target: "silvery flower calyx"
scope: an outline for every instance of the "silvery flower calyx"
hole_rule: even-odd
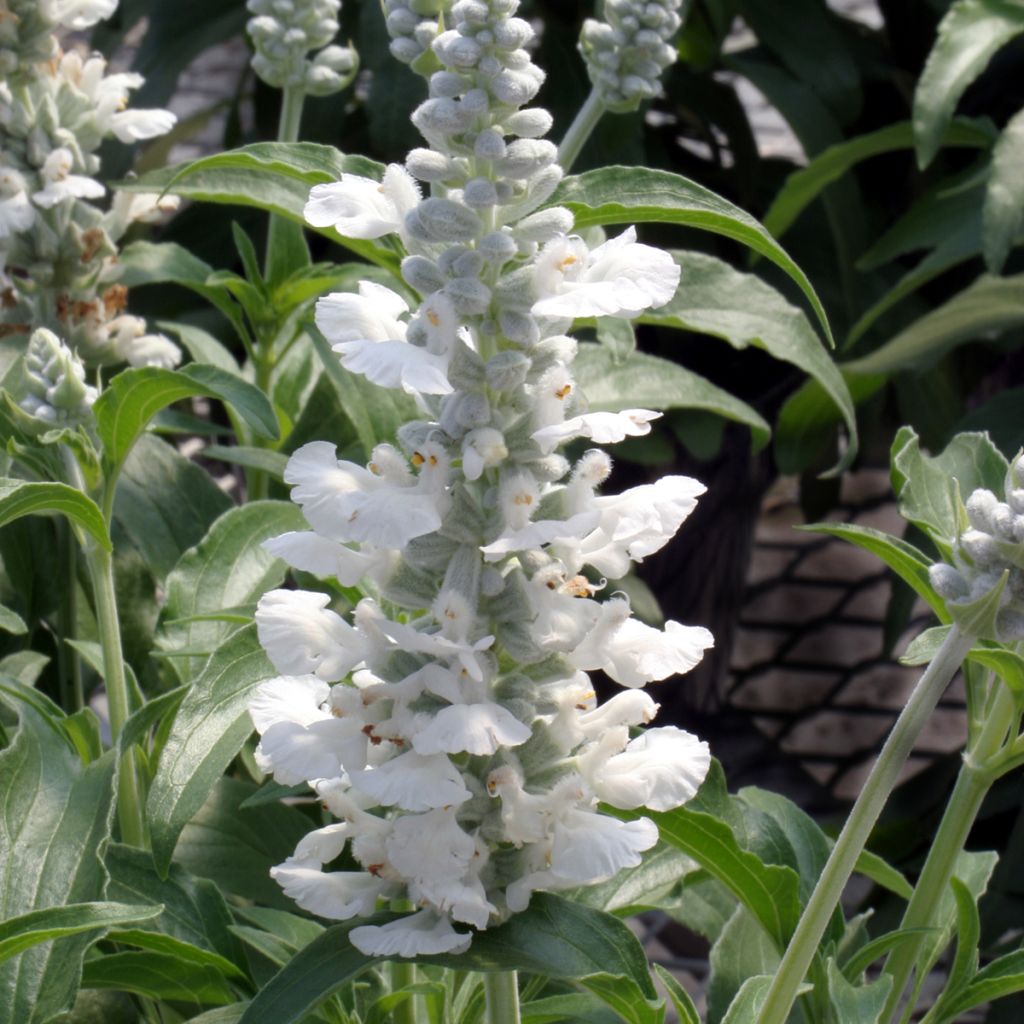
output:
[[[580,46],[592,84],[606,107],[614,111],[630,111],[659,92],[661,74],[678,56],[671,41],[681,26],[680,10],[684,0],[604,0],[602,19],[586,19],[581,34]]]
[[[420,414],[361,464],[343,459],[328,442],[311,442],[294,453],[284,476],[311,529],[276,537],[266,547],[300,570],[332,574],[365,595],[347,615],[338,613],[325,593],[277,590],[263,596],[255,615],[260,639],[279,676],[260,686],[251,704],[260,766],[282,784],[308,783],[337,821],[309,834],[273,875],[300,907],[342,921],[372,914],[382,900],[411,900],[417,911],[384,926],[356,926],[350,939],[368,955],[404,956],[464,950],[474,934],[527,907],[532,892],[594,884],[638,863],[659,835],[647,817],[625,822],[600,812],[601,801],[623,809],[677,807],[694,795],[709,767],[706,744],[675,726],[646,729],[659,707],[642,688],[693,668],[713,641],[707,630],[670,621],[660,630],[634,619],[628,598],[606,583],[667,544],[705,489],[693,479],[674,475],[615,495],[598,493],[613,469],[609,456],[594,448],[570,460],[564,447],[580,438],[607,444],[647,433],[658,413],[643,409],[590,413],[571,373],[578,345],[567,333],[575,316],[634,316],[673,297],[680,271],[669,255],[638,242],[632,229],[604,242],[573,235],[570,211],[545,205],[563,175],[545,135],[552,118],[530,104],[544,79],[527,52],[533,29],[516,16],[516,0],[459,0],[430,46],[440,66],[413,120],[428,143],[376,181],[354,175],[314,188],[306,211],[310,221],[362,239],[393,237],[404,247],[404,292],[364,280],[357,292],[326,295],[317,303],[316,324],[348,370],[413,397]],[[588,673],[600,668],[625,689],[600,706]],[[329,866],[345,849],[361,870],[335,871]]]
[[[988,638],[1012,644],[1024,639],[1024,456],[1018,455],[1007,470],[1003,500],[987,488],[976,488],[967,498],[963,506],[964,527],[952,542],[952,564],[938,563],[931,566],[929,575],[932,586],[944,600],[955,621],[967,616],[998,587],[998,607],[983,634]]]
[[[247,8],[253,16],[246,25],[254,47],[252,67],[262,80],[277,88],[298,88],[311,95],[322,96],[339,91],[349,83],[358,69],[358,59],[353,49],[332,44],[339,28],[338,17],[341,0],[247,0]]]
[[[113,12],[117,4],[103,0],[52,0],[47,4],[12,5],[9,19],[0,19],[0,34],[15,32],[24,43],[30,29],[42,34],[34,45],[35,58],[22,57],[0,70],[0,133],[3,155],[0,165],[0,263],[4,270],[3,285],[8,297],[2,317],[8,330],[26,331],[42,323],[61,336],[87,365],[122,363],[173,366],[181,359],[179,349],[165,336],[149,333],[144,320],[126,313],[127,292],[118,282],[117,244],[133,222],[150,219],[176,207],[175,198],[119,194],[104,211],[92,201],[106,199],[97,150],[107,139],[129,144],[161,136],[175,124],[174,115],[162,109],[134,109],[129,106],[130,93],[144,84],[141,75],[129,72],[109,74],[103,57],[71,51],[62,54],[53,33],[58,27],[85,28]]]

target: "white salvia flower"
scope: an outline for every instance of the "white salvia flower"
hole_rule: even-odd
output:
[[[35,216],[26,191],[25,179],[15,168],[0,166],[0,240],[4,239],[28,230],[34,222]]]
[[[41,15],[55,26],[60,26],[77,32],[91,27],[100,21],[109,18],[117,8],[118,0],[38,0]]]
[[[304,210],[304,218],[314,227],[331,227],[345,237],[361,239],[376,239],[388,234],[401,232],[407,215],[420,201],[420,190],[412,178],[400,164],[390,164],[381,182],[352,174],[344,174],[339,182],[314,186]]]
[[[611,473],[611,459],[592,449],[573,468],[558,448],[581,436],[601,444],[646,434],[656,411],[590,412],[571,375],[578,342],[558,332],[575,316],[631,315],[671,300],[680,272],[668,255],[638,243],[632,229],[592,250],[571,232],[573,215],[563,208],[541,210],[562,177],[546,111],[526,108],[544,79],[525,49],[534,34],[513,0],[384,0],[396,54],[429,77],[430,94],[412,118],[427,142],[377,182],[353,174],[313,190],[306,214],[313,225],[402,247],[403,294],[371,282],[320,299],[316,323],[348,371],[415,397],[418,418],[372,452],[366,466],[338,459],[333,445],[314,441],[292,455],[284,476],[312,529],[276,537],[265,546],[294,566],[379,595],[359,601],[348,620],[329,612],[327,595],[273,591],[258,609],[259,634],[277,671],[294,673],[260,687],[254,702],[258,762],[283,783],[305,778],[338,823],[311,833],[274,875],[303,907],[342,919],[368,914],[379,899],[409,900],[421,910],[387,925],[352,929],[352,943],[370,956],[413,956],[464,950],[473,934],[526,907],[532,891],[592,884],[637,863],[658,838],[652,821],[621,822],[600,812],[602,798],[626,807],[674,808],[694,794],[709,766],[705,745],[672,726],[630,739],[629,730],[653,721],[656,702],[634,688],[599,706],[587,672],[599,668],[629,689],[693,668],[712,641],[708,631],[669,621],[662,631],[637,623],[623,598],[595,599],[605,585],[581,574],[584,564],[612,577],[665,545],[692,509],[703,485],[678,476],[608,497],[595,494]],[[344,850],[362,869],[362,880],[322,869]],[[251,31],[271,41],[275,30],[264,11]],[[432,187],[423,199],[414,178]]]
[[[588,250],[582,239],[574,236],[548,243],[540,255],[535,276],[535,288],[539,299],[533,304],[533,313],[538,316],[575,318],[597,316],[633,318],[646,309],[663,306],[674,296],[680,277],[680,269],[671,256],[663,251],[636,242],[636,229],[631,227],[615,238],[605,242],[593,250]]]
[[[630,436],[643,436],[649,434],[651,421],[661,417],[662,413],[641,409],[628,409],[618,413],[600,412],[586,414],[574,417],[559,424],[553,424],[535,431],[531,436],[546,455],[562,443],[579,437],[586,437],[600,444],[616,443]]]
[[[128,144],[161,136],[165,134],[173,128],[177,120],[176,116],[170,112],[162,109],[136,109],[119,111],[110,117],[110,130],[119,141]]]
[[[70,150],[62,147],[54,150],[48,155],[41,170],[41,177],[45,187],[32,194],[32,200],[38,206],[48,209],[67,199],[78,198],[97,198],[105,194],[105,189],[101,184],[86,176],[71,174],[75,159]]]

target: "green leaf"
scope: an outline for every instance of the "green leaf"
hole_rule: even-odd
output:
[[[754,854],[741,848],[732,829],[724,822],[710,814],[683,807],[669,812],[650,812],[646,815],[658,826],[661,839],[688,855],[710,874],[724,884],[750,911],[779,949],[784,948],[795,927],[800,911],[797,873],[789,867],[765,864]],[[630,817],[624,812],[618,816]]]
[[[15,709],[21,723],[11,743],[0,754],[0,775],[5,781],[0,829],[0,921],[10,922],[35,912],[119,897],[104,893],[105,877],[98,853],[109,837],[114,768],[113,753],[83,766],[57,727],[30,704],[12,700],[5,689],[0,698]],[[94,936],[86,932],[40,943],[0,963],[0,1020],[29,1024],[45,1021],[71,1007],[78,985],[83,957]],[[131,903],[150,902],[147,897]]]
[[[219,954],[195,945],[187,941],[163,933],[133,929],[118,929],[108,934],[107,939],[121,945],[129,945],[164,954],[187,964],[212,967],[226,977],[236,979],[245,977],[244,973],[232,962]]]
[[[175,861],[197,876],[213,881],[220,890],[282,910],[294,909],[294,902],[283,894],[280,887],[270,876],[270,868],[292,855],[297,844],[310,829],[310,819],[295,808],[279,802],[252,807],[243,807],[244,802],[257,790],[255,784],[231,778],[219,778],[203,804],[182,829],[175,852]]]
[[[850,439],[842,461],[832,472],[840,473],[851,464],[857,453],[857,430],[855,410],[845,381],[803,312],[790,304],[779,292],[753,275],[738,272],[722,260],[697,252],[674,251],[672,255],[682,270],[681,281],[674,297],[668,304],[641,317],[642,322],[664,324],[721,338],[737,349],[753,346],[767,352],[776,359],[792,364],[819,382],[845,421]]]
[[[888,932],[866,943],[855,950],[842,965],[843,974],[849,981],[854,982],[877,960],[910,939],[916,940],[929,932],[928,928],[914,928]]]
[[[903,874],[877,854],[865,849],[859,854],[855,867],[855,872],[869,879],[883,888],[905,900],[909,900],[913,894],[913,888]]]
[[[16,479],[0,478],[0,526],[27,515],[55,512],[62,514],[73,524],[88,533],[103,549],[110,551],[112,546],[105,521],[99,508],[92,500],[80,491],[63,483],[49,482],[28,482]]]
[[[384,167],[363,157],[343,155],[332,147],[308,143],[257,143],[184,164],[163,168],[117,184],[118,188],[129,191],[166,192],[202,201],[256,207],[305,225],[303,212],[312,185],[340,180],[342,173],[352,173],[380,180]],[[391,251],[370,241],[343,238],[331,228],[313,228],[373,263],[396,267],[399,260]]]
[[[717,1024],[722,1021],[734,1000],[748,978],[776,973],[781,960],[780,951],[762,928],[758,927],[747,907],[737,906],[721,935],[712,947],[710,954],[710,977],[707,992],[707,1012],[708,1024]]]
[[[186,549],[199,542],[215,518],[232,505],[231,501],[205,471],[182,456],[173,446],[147,434],[140,438],[123,466],[118,483],[114,509],[115,527],[121,527],[129,539],[142,554],[156,577],[161,580],[169,573]]]
[[[956,904],[956,954],[947,979],[946,993],[951,994],[964,988],[977,972],[979,960],[978,949],[981,933],[981,926],[976,897],[958,878],[952,877],[950,883]]]
[[[278,480],[282,480],[288,458],[285,454],[263,448],[240,446],[209,445],[203,451],[203,457],[211,459],[215,459],[247,468],[259,469]]]
[[[614,362],[620,363],[636,351],[636,338],[633,324],[628,320],[612,317],[601,317],[596,320],[596,335],[598,343],[607,349],[612,355]]]
[[[913,127],[909,120],[892,124],[873,132],[830,146],[811,160],[808,165],[793,172],[774,199],[764,218],[764,227],[777,238],[782,236],[806,208],[832,183],[840,178],[861,161],[885,153],[912,148],[914,144]],[[993,131],[986,123],[961,118],[954,121],[945,132],[941,144],[951,147],[987,148],[993,141]]]
[[[353,374],[342,366],[339,358],[317,329],[313,328],[310,333],[315,347],[322,361],[327,377],[335,389],[341,408],[354,427],[367,459],[376,444],[394,439],[399,427],[417,416],[415,404],[411,397],[397,390],[384,388],[374,384],[361,375]]]
[[[0,922],[0,962],[38,943],[89,931],[100,930],[153,917],[161,913],[163,909],[160,905],[133,905],[111,902],[86,902],[33,911]]]
[[[1016,950],[993,961],[980,971],[963,991],[947,1005],[944,1006],[940,1021],[953,1021],[959,1019],[969,1009],[1024,990],[1024,950]]]
[[[157,321],[156,326],[163,331],[175,335],[196,362],[213,365],[230,373],[239,374],[240,370],[238,362],[228,349],[215,337],[206,331],[194,325],[167,321]]]
[[[703,229],[734,239],[775,263],[795,281],[811,304],[830,344],[834,344],[824,309],[806,275],[756,219],[713,192],[685,178],[666,171],[642,168],[608,167],[565,178],[552,198],[551,205],[567,206],[574,214],[577,229],[598,225],[650,222],[672,223]]]
[[[653,968],[658,977],[668,994],[681,1024],[701,1024],[699,1014],[690,995],[670,972],[660,964],[654,963]]]
[[[616,1000],[615,1009],[619,1009],[620,992],[630,993],[634,1006],[622,1005],[632,1021],[655,1021],[658,1010],[650,1008],[656,996],[641,946],[625,924],[608,915],[579,906],[554,894],[534,893],[529,910],[515,915],[501,926],[475,934],[469,950],[458,955],[421,957],[416,962],[443,966],[462,971],[500,971],[516,969],[586,985],[593,977],[595,994]],[[298,952],[286,966],[260,990],[241,1019],[241,1024],[272,1021],[276,1024],[294,1024],[366,968],[380,961],[361,954],[345,939],[355,923],[333,926]],[[614,991],[607,987],[609,974],[633,983]],[[379,915],[371,921],[380,924],[395,919],[396,915]]]
[[[919,165],[926,168],[938,151],[945,131],[961,95],[982,71],[994,53],[1024,30],[1024,8],[1009,0],[956,0],[939,25],[938,36],[915,88],[913,117]]]
[[[166,598],[163,614],[164,622],[158,640],[161,649],[168,652],[190,649],[213,651],[217,645],[234,627],[230,621],[219,621],[212,613],[253,603],[268,590],[281,585],[288,567],[261,547],[263,541],[289,531],[305,529],[307,525],[298,507],[287,501],[258,501],[228,510],[213,523],[201,541],[183,555],[165,581]],[[176,663],[183,683],[202,668],[202,660]]]
[[[981,640],[968,652],[967,659],[993,671],[1003,680],[1019,701],[1024,702],[1024,657],[1007,647],[991,641]],[[948,634],[951,626],[939,626],[924,631],[911,642],[899,660],[905,665],[920,665],[931,661]]]
[[[864,549],[877,556],[920,596],[943,623],[950,620],[943,601],[937,596],[931,586],[928,571],[932,561],[915,547],[903,540],[873,528],[851,523],[817,523],[805,525],[802,529],[837,537]]]
[[[658,907],[662,898],[692,869],[692,863],[684,854],[667,844],[659,843],[654,849],[646,853],[640,866],[631,870],[620,872],[607,881],[593,886],[586,886],[572,892],[573,901],[610,913],[626,915]]]
[[[891,448],[891,473],[902,516],[926,531],[943,552],[948,552],[952,541],[960,532],[961,514],[960,495],[965,499],[976,489],[985,488],[1001,494],[1007,470],[1007,461],[984,433],[958,434],[940,454],[931,457],[921,453],[919,438],[912,428],[904,427],[898,433]]]
[[[12,610],[4,605],[0,605],[0,629],[15,635],[23,635],[28,632],[28,628],[22,617]]]
[[[644,407],[656,410],[675,408],[699,408],[750,426],[756,448],[762,448],[770,435],[770,426],[753,408],[696,374],[668,360],[638,352],[618,362],[607,348],[595,343],[581,343],[574,365],[574,377],[587,397],[591,411],[619,411],[626,408]]]
[[[106,988],[131,992],[156,1000],[170,1000],[196,1005],[224,1005],[234,1001],[236,995],[221,973],[211,966],[185,962],[172,955],[148,951],[144,952],[121,952],[94,957],[85,962],[82,977],[82,988]]]
[[[231,932],[232,918],[227,905],[217,886],[207,880],[194,877],[177,864],[173,864],[165,879],[158,875],[150,852],[119,844],[111,844],[107,849],[105,861],[110,877],[107,896],[125,900],[148,899],[164,906],[163,914],[145,923],[145,930],[169,936],[195,947],[216,953],[239,968],[246,963],[243,948]]]
[[[1024,226],[1024,183],[1021,179],[1020,169],[1024,164],[1024,110],[1020,110],[1008,123],[996,142],[992,156],[992,168],[986,190],[983,212],[983,235],[986,264],[992,273],[1000,273],[1015,241]]]
[[[889,992],[892,986],[892,977],[884,976],[873,982],[865,985],[854,985],[846,978],[833,959],[829,959],[826,966],[829,996],[838,1021],[855,1021],[859,1024],[877,1024],[883,1010]]]
[[[1010,277],[995,277],[983,275],[944,304],[920,317],[879,348],[864,357],[841,364],[840,369],[847,375],[891,375],[901,370],[930,368],[947,352],[965,343],[996,335],[1024,324],[1024,273]]]
[[[745,981],[733,1000],[720,1024],[756,1024],[757,1018],[766,999],[773,977],[772,975],[762,975],[749,978]]]
[[[179,686],[147,701],[136,711],[130,715],[123,728],[119,738],[119,745],[122,751],[142,741],[149,729],[156,725],[168,714],[174,714],[187,691],[187,687]]]
[[[248,699],[257,684],[273,676],[273,670],[257,640],[255,625],[238,630],[217,650],[181,704],[160,758],[147,803],[154,859],[159,871],[165,876],[181,830],[203,804],[210,789],[235,757],[253,728],[248,713]]]
[[[124,460],[152,417],[160,410],[182,399],[199,396],[216,398],[232,406],[257,434],[270,440],[278,437],[277,419],[267,398],[259,389],[231,373],[209,364],[190,364],[181,370],[174,371],[156,367],[146,367],[124,370],[112,379],[94,405],[98,434],[104,446],[104,456],[117,467]]]

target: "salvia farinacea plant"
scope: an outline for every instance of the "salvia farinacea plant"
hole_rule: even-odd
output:
[[[406,251],[401,275],[418,302],[373,282],[319,300],[315,323],[349,371],[414,397],[420,416],[374,450],[367,466],[339,460],[333,444],[315,441],[294,452],[285,477],[311,528],[268,541],[268,548],[298,570],[333,576],[365,593],[348,619],[333,611],[326,593],[277,589],[263,596],[255,616],[261,641],[280,676],[261,685],[249,707],[260,737],[256,760],[283,785],[309,784],[337,820],[307,835],[272,875],[299,906],[333,920],[369,916],[385,901],[402,901],[414,911],[387,924],[354,927],[350,940],[366,954],[404,957],[465,950],[474,934],[527,907],[532,891],[570,889],[608,879],[657,843],[657,827],[642,815],[622,821],[599,808],[671,810],[694,796],[710,765],[707,745],[675,726],[645,729],[659,707],[641,687],[690,670],[713,642],[709,631],[671,621],[658,630],[633,618],[629,600],[610,583],[670,541],[705,489],[697,480],[675,475],[617,494],[598,493],[613,468],[608,454],[576,442],[607,444],[649,432],[654,411],[590,412],[571,374],[577,343],[568,333],[575,318],[635,316],[672,298],[680,273],[670,255],[637,242],[633,228],[608,241],[575,235],[570,210],[547,204],[562,177],[546,111],[531,105],[544,77],[527,52],[534,30],[516,15],[518,0],[458,0],[429,45],[439,65],[413,121],[427,142],[377,180],[351,175],[313,189],[305,212],[309,222],[360,240],[396,236]],[[599,669],[625,689],[599,705],[589,674]],[[347,850],[357,871],[325,868]]]

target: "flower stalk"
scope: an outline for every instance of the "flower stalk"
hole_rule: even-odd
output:
[[[571,124],[559,146],[558,157],[559,164],[566,171],[570,170],[596,126],[607,109],[598,88],[593,88]]]
[[[919,735],[943,693],[972,646],[974,638],[954,625],[921,677],[893,728],[836,842],[807,904],[770,987],[758,1019],[759,1024],[785,1024],[832,914],[838,904],[845,886],[880,814]]]
[[[519,1024],[520,1018],[518,982],[517,972],[488,972],[483,975],[486,999],[487,1024]]]
[[[993,764],[1003,749],[1009,727],[1014,718],[1014,697],[1008,687],[996,678],[982,726],[973,743],[967,749],[955,785],[900,926],[900,930],[926,930],[933,924],[941,896],[949,886],[958,856],[962,851],[986,795],[997,776]],[[895,1019],[904,992],[914,970],[923,935],[909,933],[902,943],[889,954],[883,973],[892,978],[893,984],[879,1020]],[[913,1012],[913,994],[904,1011],[905,1019]]]

